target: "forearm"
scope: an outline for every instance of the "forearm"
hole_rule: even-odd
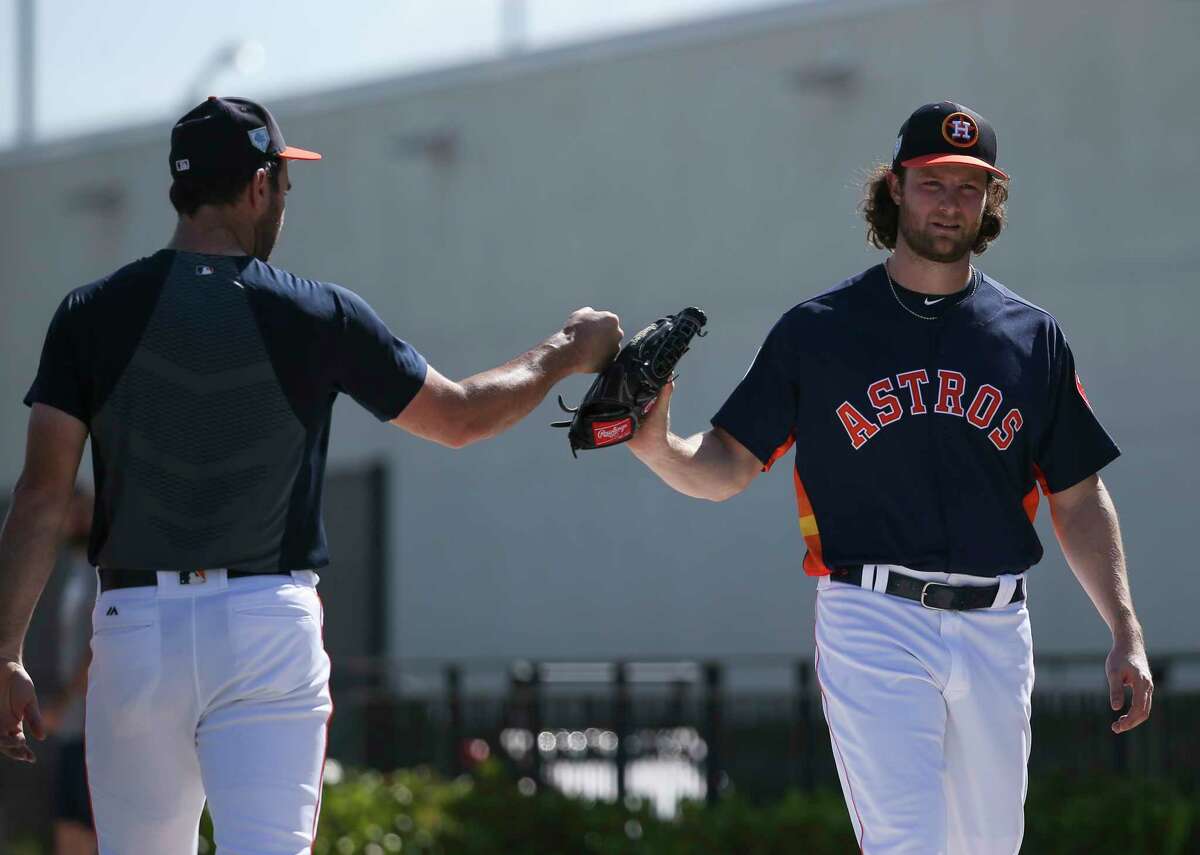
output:
[[[12,505],[0,535],[0,658],[21,660],[24,640],[33,611],[53,568],[69,496],[52,493],[35,493],[18,485],[14,491]]]
[[[83,652],[71,678],[62,691],[71,698],[79,697],[85,694],[87,687],[89,670],[92,658],[90,646]]]
[[[447,379],[429,365],[421,388],[404,409],[392,420],[393,424],[413,434],[452,448],[458,448],[503,432],[532,411],[558,381],[571,374],[599,371],[612,360],[622,335],[617,315],[585,307],[572,313],[561,330],[527,352],[500,366],[456,382]]]
[[[464,443],[486,439],[501,433],[525,417],[541,402],[552,387],[573,371],[566,349],[567,338],[559,332],[536,347],[500,366],[469,377],[459,383],[463,391],[463,421]]]
[[[753,477],[753,471],[748,474],[745,461],[735,455],[713,431],[696,434],[686,439],[668,432],[665,442],[658,442],[651,448],[631,446],[633,453],[668,485],[679,492],[692,497],[716,501],[723,501],[744,490]]]
[[[49,716],[53,716],[55,720],[51,727],[56,729],[59,718],[74,701],[86,695],[89,672],[92,657],[90,646],[84,650],[71,675],[59,689],[57,694],[46,711]]]
[[[1102,482],[1096,479],[1095,488],[1088,491],[1080,500],[1069,507],[1055,507],[1053,516],[1056,534],[1071,569],[1114,635],[1125,634],[1141,640],[1141,629],[1134,610],[1116,509]]]

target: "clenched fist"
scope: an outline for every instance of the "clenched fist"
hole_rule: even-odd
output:
[[[8,659],[0,659],[0,754],[19,761],[30,763],[34,762],[34,755],[28,744],[28,736],[44,739],[46,735],[38,706],[33,682],[19,661]]]
[[[575,311],[567,320],[562,331],[567,340],[567,349],[571,357],[570,362],[575,373],[595,373],[604,369],[616,355],[623,335],[618,316],[610,312],[595,310],[589,306]]]

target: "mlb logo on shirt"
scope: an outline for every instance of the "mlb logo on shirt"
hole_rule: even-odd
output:
[[[198,276],[208,276],[213,274],[213,268],[206,265],[197,265],[195,269],[195,274]]]
[[[190,171],[190,161],[187,159],[180,159],[175,162],[176,171],[181,172]]]

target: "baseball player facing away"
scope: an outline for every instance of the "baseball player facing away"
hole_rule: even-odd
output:
[[[1022,840],[1033,666],[1025,574],[1044,554],[1032,525],[1041,490],[1048,496],[1056,533],[1070,566],[1113,633],[1107,673],[1113,710],[1121,708],[1125,685],[1132,688],[1131,708],[1112,725],[1115,733],[1127,732],[1149,716],[1152,684],[1140,627],[1132,605],[1115,507],[1097,473],[1120,453],[1095,417],[1076,374],[1072,352],[1055,319],[976,269],[970,259],[1001,232],[1008,177],[996,167],[996,133],[980,115],[956,103],[921,106],[902,126],[890,165],[876,167],[864,203],[870,237],[891,258],[786,312],[770,332],[747,374],[712,420],[713,429],[684,440],[668,431],[670,386],[629,447],[673,489],[717,502],[736,495],[795,444],[794,478],[808,575],[817,577],[816,667],[845,801],[861,850],[872,855],[1012,855]]]
[[[315,570],[328,562],[321,516],[321,494],[333,401],[343,391],[383,421],[455,448],[500,433],[532,410],[557,381],[573,373],[597,371],[614,357],[621,335],[616,315],[584,308],[572,314],[561,331],[512,361],[457,383],[446,379],[392,333],[360,297],[338,286],[300,278],[266,263],[283,222],[289,160],[317,160],[321,155],[288,146],[266,108],[240,98],[209,98],[174,125],[171,144],[172,202],[181,216],[170,246],[68,295],[53,318],[27,403],[32,407],[24,466],[0,540],[0,751],[19,760],[34,760],[26,738],[44,732],[32,683],[22,664],[23,636],[54,559],[54,544],[72,493],[85,438],[91,436],[97,507],[89,552],[99,577],[86,708],[86,758],[101,855],[173,855],[196,851],[199,818],[207,796],[219,852],[234,855],[309,852],[317,822],[330,698]]]

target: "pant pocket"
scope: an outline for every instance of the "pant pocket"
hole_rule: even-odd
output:
[[[158,623],[159,611],[157,597],[137,598],[122,597],[103,592],[97,599],[92,615],[93,637],[113,635],[124,635],[154,626]]]
[[[329,665],[323,645],[319,602],[311,589],[290,585],[231,598],[228,617],[230,640],[236,661],[240,691],[252,693],[255,697],[282,696],[309,688],[328,679]]]

